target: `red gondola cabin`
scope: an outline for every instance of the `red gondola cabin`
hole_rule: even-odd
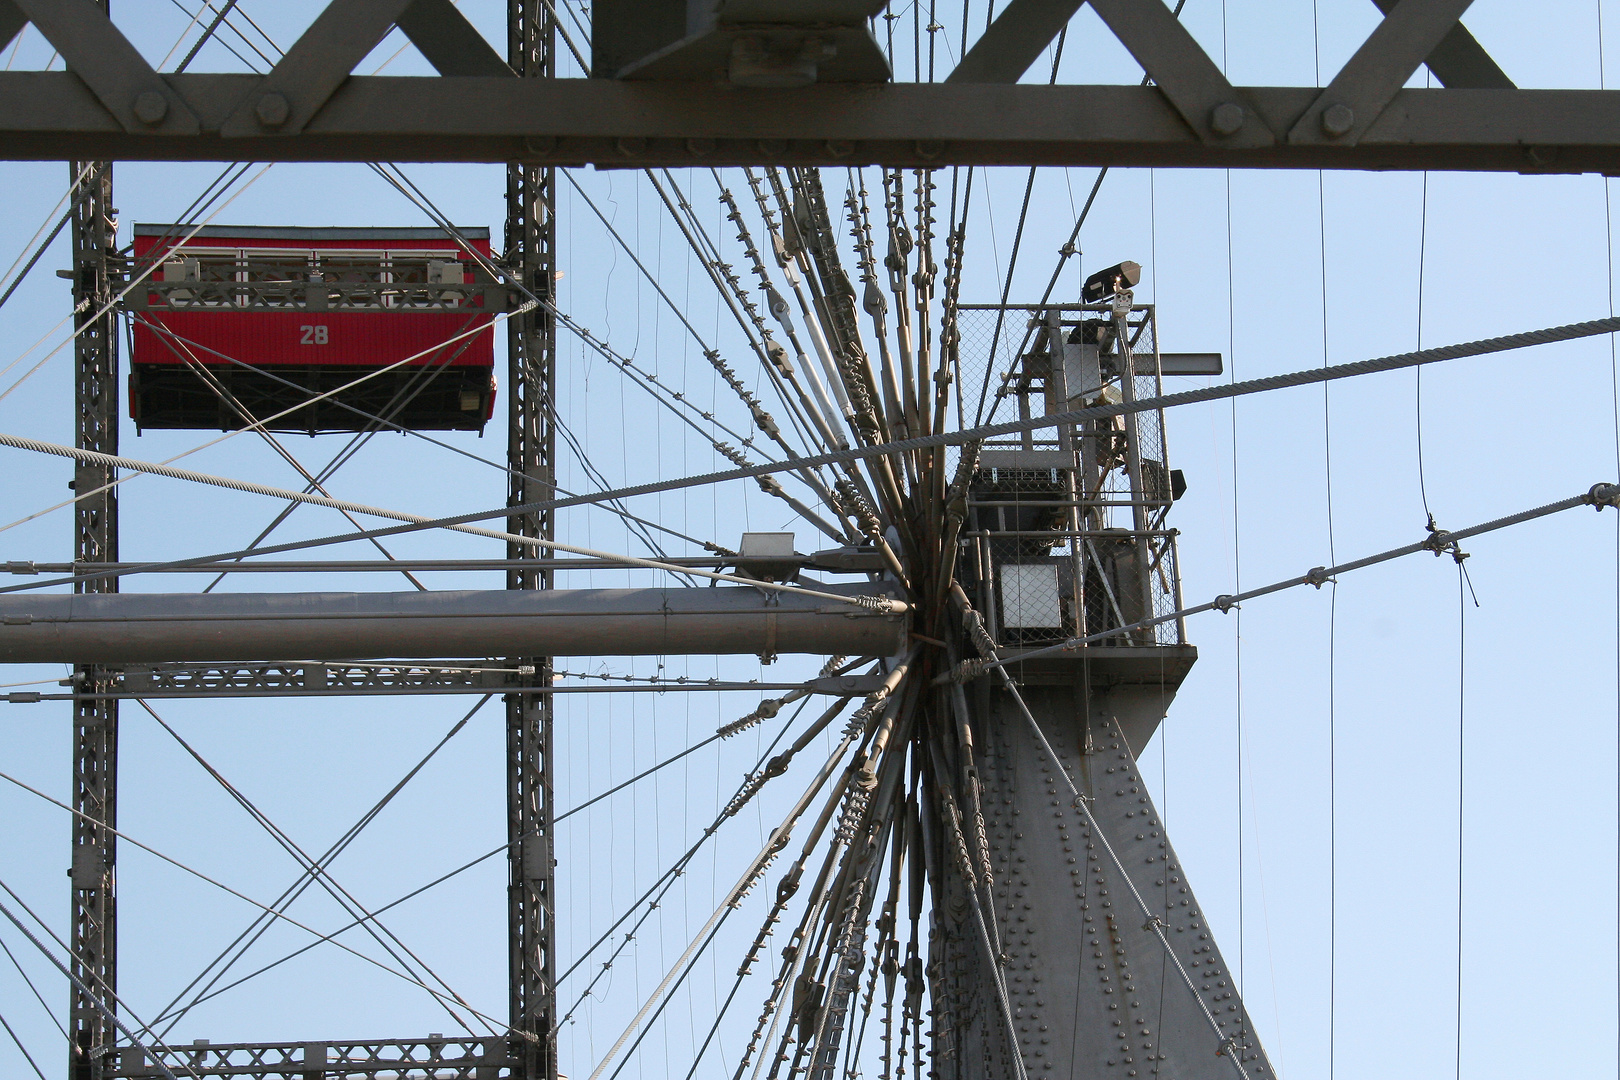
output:
[[[133,337],[129,401],[137,428],[237,429],[258,420],[271,430],[308,433],[368,430],[480,430],[492,414],[495,396],[492,318],[506,307],[508,292],[484,268],[491,250],[488,229],[460,229],[460,239],[438,228],[297,228],[206,226],[194,234],[181,225],[137,225],[134,230],[135,270],[158,264],[145,283],[127,298]]]

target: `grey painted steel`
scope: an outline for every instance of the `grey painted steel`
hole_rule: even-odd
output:
[[[607,79],[350,76],[297,135],[222,136],[219,129],[237,103],[261,86],[257,75],[187,74],[162,76],[201,119],[202,134],[186,136],[124,130],[76,75],[60,72],[2,72],[0,76],[0,157],[13,160],[82,157],[153,160],[507,161],[635,167],[766,164],[1061,165],[1552,172],[1620,171],[1620,90],[1402,89],[1354,146],[1320,144],[1239,146],[1219,137],[1200,139],[1158,87],[970,84],[824,84],[787,90],[741,89],[709,83],[633,83]],[[1287,132],[1320,94],[1312,87],[1236,87],[1248,127],[1258,120],[1273,132]]]
[[[1466,27],[1459,24],[1450,31],[1427,57],[1426,64],[1437,80],[1444,86],[1451,89],[1514,89],[1515,85],[1478,43]],[[1399,0],[1372,0],[1386,16],[1393,11]]]
[[[72,806],[75,811],[71,827],[69,962],[73,971],[69,989],[70,1075],[76,1080],[95,1080],[101,1067],[100,1048],[117,1037],[110,1018],[117,1011],[117,838],[119,713],[117,701],[84,699],[73,702]],[[116,236],[113,206],[113,165],[103,162],[70,162],[69,177],[79,183],[73,192],[71,237],[74,311],[75,444],[81,448],[116,456],[120,421],[118,335],[113,313]],[[73,487],[86,495],[74,507],[74,549],[76,561],[118,560],[118,496],[112,467],[79,461],[75,466]],[[110,686],[111,673],[88,664],[93,656],[64,656],[62,662],[75,664],[74,677],[80,687],[100,691]],[[116,578],[76,583],[68,602],[110,599],[120,586]]]
[[[17,34],[23,30],[29,19],[15,4],[13,0],[0,0],[0,49],[10,45]]]
[[[397,21],[399,27],[442,76],[510,76],[512,71],[484,38],[468,21],[451,0],[415,0]]]
[[[178,661],[436,657],[451,654],[498,656],[658,655],[663,653],[892,655],[903,647],[908,621],[824,600],[744,588],[463,591],[380,593],[41,594],[0,598],[0,662],[121,664]],[[828,590],[857,595],[872,587],[831,586]]]
[[[521,1064],[504,1039],[432,1036],[418,1039],[333,1039],[306,1042],[210,1043],[156,1049],[150,1054],[136,1048],[123,1048],[109,1056],[103,1076],[109,1080],[154,1080],[167,1074],[182,1077],[249,1077],[294,1080],[332,1076],[386,1080],[485,1080]]]
[[[1458,27],[1460,19],[1473,0],[1430,0],[1420,4],[1405,4],[1392,9],[1321,94],[1316,103],[1294,124],[1287,137],[1291,143],[1354,142],[1377,119],[1389,102],[1446,36]]]
[[[1060,759],[1051,762],[1008,695],[984,682],[977,695],[974,735],[994,874],[993,905],[1018,1043],[1031,1077],[1173,1077],[1177,1080],[1233,1080],[1241,1073],[1199,1003],[1243,1049],[1241,1076],[1270,1080],[1272,1071],[1136,765],[1132,743],[1151,734],[1173,696],[1174,686],[1146,681],[1108,685],[1092,679],[1089,697],[1084,683],[1026,685],[1021,692]],[[940,1063],[945,1080],[1010,1075],[1004,1025],[999,1022],[966,906],[941,911],[944,934],[936,959],[970,989],[942,1027],[936,1019],[936,1056],[949,1045],[949,1060]],[[1196,988],[1197,1000],[1171,962],[1095,832],[1071,800],[1058,768],[1067,769],[1138,891],[1167,927],[1167,937]]]
[[[1015,83],[1064,28],[1081,5],[1082,0],[1010,0],[947,78],[946,82],[969,83]]]
[[[513,1040],[511,1053],[520,1060],[512,1075],[523,1080],[557,1080],[554,792],[554,707],[550,695],[509,695],[505,696],[508,953],[508,1016],[513,1029],[533,1033],[533,1040]],[[554,307],[539,307],[519,312],[507,325],[508,477],[507,506],[522,507],[555,492],[557,327]],[[554,295],[556,274],[555,168],[513,161],[506,166],[505,261],[529,295],[549,305]],[[551,0],[507,0],[507,62],[517,84],[529,85],[555,76],[556,24]],[[553,589],[555,576],[548,568],[518,566],[535,554],[525,545],[508,541],[505,554],[516,565],[506,575],[506,587],[515,592]],[[506,523],[508,533],[544,539],[555,539],[555,511],[530,506],[512,511]],[[529,684],[545,687],[553,683],[552,659],[541,650],[513,649],[504,655],[523,657],[513,665],[533,668]]]
[[[120,32],[108,16],[108,0],[12,0],[63,58],[66,66],[79,77],[113,119],[126,131],[176,136],[197,135],[202,125],[187,105]]]

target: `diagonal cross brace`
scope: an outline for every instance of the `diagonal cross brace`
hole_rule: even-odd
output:
[[[415,0],[397,20],[398,27],[423,54],[441,76],[512,76],[513,72],[451,0]]]
[[[1445,36],[1424,61],[1435,77],[1447,89],[1514,89],[1518,88],[1479,44],[1467,28],[1458,23]],[[1394,10],[1399,0],[1372,0],[1386,16]]]
[[[1062,30],[1080,7],[1084,0],[1011,0],[947,77],[946,82],[1015,83]]]
[[[15,4],[12,0],[0,0],[0,49],[6,49],[27,24],[28,18]]]
[[[355,66],[381,42],[396,23],[443,76],[509,76],[513,73],[450,0],[333,0],[223,124],[221,134],[227,138],[300,133],[347,79]]]
[[[1293,144],[1320,143],[1355,145],[1418,68],[1459,26],[1459,21],[1472,0],[1400,0],[1392,5],[1384,19],[1288,132],[1288,141]]]
[[[8,42],[22,27],[19,17],[33,24],[63,58],[67,68],[80,78],[127,132],[191,135],[200,133],[200,122],[183,100],[150,65],[110,20],[104,9],[89,0],[0,0],[0,42]]]
[[[222,126],[221,135],[228,137],[299,133],[345,81],[356,64],[371,52],[411,4],[411,0],[332,0]]]
[[[1270,147],[1277,139],[1267,124],[1231,84],[1163,0],[1090,0],[1092,7],[1203,143],[1235,148]]]
[[[1274,146],[1276,139],[1261,117],[1244,100],[1162,0],[1090,0],[1094,9],[1203,143],[1245,148]],[[1083,0],[1011,0],[947,78],[951,83],[1012,83],[1017,81],[1078,10]]]

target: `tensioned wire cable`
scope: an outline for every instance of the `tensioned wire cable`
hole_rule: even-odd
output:
[[[213,38],[218,29],[236,5],[239,0],[226,0],[213,19],[174,70],[175,74],[184,72],[206,43]],[[195,25],[205,11],[211,10],[212,2],[203,4],[185,32],[189,32],[191,25]],[[183,32],[175,46],[157,67],[160,70],[185,38]],[[242,36],[233,25],[232,30]]]
[[[192,203],[182,216],[189,223],[191,215],[211,206],[251,168],[252,163],[243,164],[239,167],[234,163],[225,168]],[[10,387],[0,394],[0,398],[4,398],[35,373],[58,352],[77,337],[85,328],[113,307],[123,297],[123,293],[97,315],[93,317],[39,361]],[[72,312],[65,316],[20,354],[0,369],[0,375],[8,372],[28,357],[80,311],[85,310],[89,301],[84,301]],[[27,273],[49,245],[49,240],[39,247],[23,274]],[[269,169],[268,165],[232,197],[231,202]],[[86,168],[75,180],[69,192],[70,196],[89,172]],[[0,302],[4,302],[22,281],[20,274]],[[143,279],[151,273],[152,267],[146,267],[136,280]],[[226,207],[222,206],[210,214],[209,221]],[[170,231],[165,233],[165,238],[172,234],[174,228],[184,226],[171,226]],[[64,218],[64,222],[72,216],[71,209]],[[230,176],[233,169],[239,169],[234,176]]]
[[[514,311],[497,316],[493,323],[467,330],[435,346],[378,369],[330,390],[313,396],[268,417],[260,418],[256,424],[228,431],[216,438],[172,456],[157,465],[168,468],[169,463],[186,457],[272,423],[303,408],[353,388],[430,354],[451,342],[491,330],[496,322],[512,317],[524,311],[524,306]],[[114,488],[131,478],[127,476],[114,479],[89,491],[76,493],[74,497],[22,520],[30,520],[43,514]]]
[[[246,980],[241,979],[218,991],[209,992],[264,934],[272,921],[260,913],[249,926],[230,943],[160,1011],[153,1023],[169,1022],[163,1032],[164,1036],[196,1005]],[[331,864],[429,763],[450,740],[456,736],[491,699],[492,695],[485,695],[452,726],[405,775],[374,804],[316,860],[316,865],[323,869]],[[314,883],[311,874],[307,869],[273,901],[272,906],[283,911]],[[175,1009],[180,1001],[220,964],[224,965],[183,1008]],[[324,938],[294,952],[295,956],[320,943]],[[388,908],[383,907],[370,912],[373,918]],[[330,936],[360,924],[357,920]]]
[[[1605,217],[1607,294],[1610,316],[1615,314],[1615,277],[1613,211],[1610,178],[1602,177]],[[1620,469],[1620,360],[1617,356],[1616,339],[1611,333],[1609,340],[1611,396],[1611,412],[1614,426],[1616,465]],[[1616,931],[1615,985],[1617,1020],[1620,1020],[1620,798],[1617,798],[1616,815],[1615,879]],[[1615,557],[1615,679],[1616,709],[1620,713],[1620,522],[1617,522]],[[1602,0],[1596,0],[1596,18],[1600,89],[1606,89],[1606,60]],[[1620,723],[1617,723],[1615,767],[1618,793],[1620,791]],[[1615,1050],[1620,1057],[1620,1042]]]
[[[85,166],[74,179],[68,189],[46,216],[45,220],[23,248],[9,268],[0,277],[0,283],[9,278],[27,258],[27,263],[11,282],[4,293],[0,295],[0,306],[4,305],[72,216],[71,206],[58,218],[55,228],[51,229],[51,222],[63,209],[93,168],[93,163]],[[50,235],[42,242],[38,242],[49,228]],[[30,247],[34,253],[29,257]]]
[[[226,478],[0,433],[0,444],[107,466],[140,472],[372,516],[423,523],[432,519],[348,501]],[[473,535],[549,550],[561,551],[604,561],[754,587],[767,592],[800,594],[865,608],[900,613],[909,609],[905,601],[887,598],[851,596],[716,572],[623,554],[606,552],[550,540],[459,524],[450,528]]]
[[[323,937],[342,950],[437,997],[442,997],[440,992],[412,977],[328,936],[282,912],[275,912],[268,906],[114,828],[105,822],[56,799],[4,772],[0,772],[0,778],[15,785],[64,810],[179,869],[315,937]],[[534,1035],[474,1009],[469,1009],[479,1018],[501,1030],[527,1037]]]
[[[1042,295],[1040,303],[1044,305],[1050,298],[1069,259],[1080,252],[1075,243],[1111,168],[1107,165],[1100,167],[1091,189],[1065,243],[1059,249],[1058,262]],[[987,369],[980,391],[980,399],[975,418],[976,425],[993,419],[1001,399],[999,391],[994,401],[990,401],[990,413],[987,418],[984,413],[994,363],[992,347],[991,354],[992,367]],[[1177,0],[1172,9],[1173,18],[1179,19],[1188,0]],[[1027,346],[1031,331],[1026,331],[1024,341],[1017,352],[1021,354]],[[1145,75],[1139,84],[1144,87],[1151,85],[1151,76]],[[1010,369],[1002,378],[1003,386],[1011,377],[1013,373]],[[1002,302],[1005,305],[1007,295],[1004,290]],[[965,44],[965,26],[964,22],[964,48]]]
[[[0,951],[4,951],[8,958],[56,1028],[71,1045],[72,1040],[66,1029],[40,993],[31,978],[2,939],[0,939]]]
[[[459,242],[466,254],[493,275],[506,277],[532,303],[543,307],[557,320],[558,324],[570,330],[578,339],[644,390],[710,443],[714,450],[735,463],[743,464],[748,460],[743,454],[714,437],[713,433],[707,432],[654,387],[658,381],[655,376],[642,372],[631,359],[620,354],[609,345],[556,306],[552,301],[539,299],[517,276],[507,273],[499,266],[476,249],[396,165],[392,168],[398,176],[397,180],[381,167],[373,166],[377,172]],[[836,538],[836,530],[831,529],[816,515],[784,494],[783,498],[809,523]],[[743,445],[770,460],[755,444],[752,437],[744,437],[720,423],[719,426]],[[697,413],[705,422],[718,423],[711,414],[704,413],[678,393],[675,398],[687,409]],[[820,499],[827,500],[827,493],[817,488],[807,477],[802,477]],[[677,216],[677,223],[696,249],[696,242]],[[792,447],[777,438],[785,453],[794,454]],[[716,365],[718,354],[706,351],[712,366]],[[716,279],[717,288],[721,288],[722,299],[727,299],[720,281]],[[648,170],[647,174],[657,189],[657,181]]]
[[[1426,551],[1436,555],[1451,554],[1456,559],[1457,545],[1463,540],[1582,506],[1590,506],[1599,511],[1608,506],[1620,507],[1620,483],[1598,483],[1584,493],[1456,531],[1438,530],[1430,533],[1426,539],[1337,565],[1310,569],[1307,573],[1235,594],[1223,594],[1208,602],[1035,649],[992,660],[966,661],[955,670],[936,677],[936,683],[953,681],[961,675],[976,675],[1044,656],[1055,655],[1141,629],[1146,629],[1206,611],[1231,612],[1247,600],[1308,584],[1319,588],[1340,574]]]
[[[0,901],[0,912],[80,991],[105,1018],[128,1038],[132,1043],[157,1061],[157,1067],[168,1080],[177,1080],[174,1074],[163,1061],[150,1051],[149,1047],[135,1036],[106,1004],[101,995],[95,992],[66,964],[61,961],[4,903]],[[0,887],[22,906],[34,920],[55,938],[47,925],[27,907],[10,887],[0,880]],[[102,989],[133,1018],[135,1013],[109,986]],[[189,1076],[196,1078],[197,1074],[183,1062],[182,1067]],[[65,944],[56,939],[59,945],[67,949]]]
[[[718,833],[718,821],[657,881],[593,944],[558,979],[559,983],[604,942],[620,924],[637,910],[642,902],[652,895],[664,881],[681,870],[711,837]],[[357,919],[224,986],[199,996],[186,1009],[195,1006],[297,957],[359,924]],[[508,850],[515,840],[498,846],[400,897],[375,909],[373,914],[381,914],[467,871]],[[789,729],[799,712],[795,712],[777,735],[761,754],[749,777],[755,774]],[[583,810],[597,800],[593,798],[566,811],[554,818],[554,825]],[[646,776],[684,757],[684,751],[645,771],[641,776]],[[380,803],[363,821],[368,820],[382,807]],[[156,1018],[160,1023],[167,1015]],[[394,795],[391,791],[384,801]]]
[[[363,916],[366,931],[401,968],[416,978],[430,978],[455,1000],[470,1008],[463,995],[457,992],[430,966],[372,913],[367,910],[350,891],[338,883],[328,870],[313,859],[257,806],[229,781],[144,700],[137,698],[137,702],[222,789],[294,859],[349,916]],[[438,1002],[458,1025],[471,1034],[471,1027],[448,1002],[439,998]],[[412,961],[421,968],[422,975],[410,965]],[[408,960],[396,951],[396,947],[408,956]],[[495,1030],[485,1025],[491,1035]]]
[[[247,424],[273,452],[303,478],[306,491],[330,497],[325,481],[314,474],[286,448],[282,440],[261,423],[241,401],[189,347],[180,347],[166,338],[162,342],[176,358],[214,393],[220,402],[237,414],[239,421]],[[403,575],[418,591],[426,591],[426,586],[408,570],[402,570]],[[394,560],[394,555],[378,541],[370,541],[376,549],[386,560]],[[221,573],[201,591],[208,593],[227,576]],[[339,511],[356,528],[362,527],[351,512]],[[286,518],[282,514],[271,528]],[[267,529],[260,538],[269,534]]]
[[[629,486],[594,495],[548,500],[270,546],[251,552],[227,552],[0,587],[0,593],[21,591],[231,560],[245,554],[274,554],[432,528],[443,528],[490,519],[759,476],[790,469],[938,446],[969,444],[1000,436],[1138,412],[1162,409],[1369,374],[1620,331],[1620,316],[1477,341],[1258,378],[1238,383],[1224,383],[1125,403],[1098,405],[1067,412],[825,453],[806,458]],[[55,447],[70,457],[87,451]],[[0,434],[0,443],[18,438]],[[227,479],[227,486],[246,483]]]
[[[158,264],[154,262],[133,276],[129,284],[92,315],[88,317],[64,340],[43,357],[31,368],[0,393],[0,401],[8,396],[41,368],[46,363],[119,304],[131,292],[149,277]],[[191,239],[233,202],[255,184],[275,163],[268,163],[243,185],[205,219],[191,230],[180,243],[184,244]],[[41,344],[54,332],[54,328],[43,337],[3,370],[9,370]]]
[[[317,476],[323,483],[340,466],[353,457],[365,440],[385,429],[418,439],[509,475],[517,475],[520,470],[403,425],[386,417],[370,413],[341,400],[333,400],[333,405],[375,425],[373,429],[359,433]],[[153,331],[188,347],[219,358],[235,366],[251,369],[247,363],[176,333],[168,328],[142,318],[142,323]],[[618,502],[600,505],[603,509],[638,525],[661,531],[698,546],[704,546],[704,542],[661,524],[632,514]],[[263,369],[253,369],[290,388],[306,389],[296,383]],[[55,505],[39,514],[47,513],[88,497],[88,493]],[[559,433],[572,445],[575,440],[565,424],[557,420]],[[607,486],[606,479],[591,469],[595,481],[605,490]],[[574,494],[553,483],[553,489],[566,495]],[[0,527],[0,532],[22,522]]]
[[[417,189],[402,172],[398,170],[397,165],[394,170],[398,173],[399,179],[396,180],[380,167],[374,164],[373,167],[383,178],[389,181],[392,185],[409,199],[414,202],[416,202],[418,206],[426,211],[432,217],[437,221],[453,235],[457,237],[457,239],[461,241],[462,245],[468,252],[471,256],[483,262],[477,251],[455,230],[453,226],[449,225],[447,221],[442,219],[442,215],[437,212],[436,208],[432,207],[430,203],[424,203],[426,196],[421,194],[420,189]],[[419,433],[414,433],[424,438],[431,443],[435,445],[445,446],[459,453],[463,453],[466,456],[472,457],[476,460],[485,461],[485,460],[474,455],[469,452],[463,451],[458,448],[450,447],[446,444],[440,441],[423,436]],[[627,521],[641,521],[626,511],[620,510],[621,516],[625,517]],[[223,354],[219,354],[214,350],[208,349],[209,352],[219,355],[233,363],[241,364],[241,362],[229,357],[224,357]],[[650,538],[644,538],[649,545],[656,553],[658,549],[656,544],[651,543]],[[400,181],[404,181],[416,194],[412,195],[411,191],[406,191],[404,187],[401,186]],[[497,465],[491,462],[485,462],[502,469],[507,472],[513,471],[506,467]],[[309,401],[302,403],[305,405],[313,403],[313,401],[321,400],[321,396],[317,396]],[[444,347],[451,343],[457,339],[453,338],[448,342],[442,343],[440,347]],[[263,539],[264,535],[268,535],[268,531],[264,534],[262,534],[255,542],[255,546],[257,545],[258,541]],[[49,508],[53,510],[70,503],[63,502],[56,507]],[[406,430],[395,424],[390,424],[389,426],[395,427],[401,430]],[[690,542],[698,542],[691,538],[682,536],[684,537],[681,538],[686,539]],[[343,402],[336,403],[341,407],[349,408]],[[94,492],[79,496],[76,498],[82,498],[86,497],[90,494],[94,494]],[[280,518],[272,524],[271,528],[274,529],[275,524],[279,524]],[[350,408],[350,410],[358,413],[361,411]],[[663,529],[660,527],[663,531],[673,532],[673,530]],[[175,336],[177,340],[180,340],[177,335],[169,335],[171,336]],[[341,387],[339,390],[347,389],[347,387]],[[370,417],[370,419],[375,420],[379,418]],[[651,523],[644,522],[640,522],[645,525]],[[155,325],[152,329],[159,329]],[[410,359],[416,359],[420,357],[413,357]],[[261,424],[267,422],[269,421],[261,421]],[[608,509],[612,510],[613,509],[610,505]],[[273,374],[271,378],[277,378]],[[296,385],[289,382],[288,385]],[[487,261],[485,263],[486,267],[488,267]],[[285,380],[280,380],[278,377],[278,381],[287,381]],[[533,299],[532,294],[530,294],[532,301]],[[314,487],[318,487],[320,485],[314,485]],[[368,414],[360,413],[362,415],[366,415]],[[173,457],[169,460],[175,460]],[[248,365],[240,365],[244,367]],[[277,415],[285,415],[285,413]],[[184,454],[177,456],[185,456]],[[351,383],[350,386],[355,385]],[[674,535],[681,535],[677,533]],[[143,320],[144,323],[147,320]],[[148,325],[152,325],[149,322]],[[489,268],[493,270],[490,266]],[[216,442],[220,440],[215,440]]]
[[[686,326],[693,336],[705,350],[706,356],[712,354],[685,316],[669,299],[657,281],[646,270],[639,259],[624,242],[616,231],[579,185],[565,169],[563,175],[585,200],[587,204],[597,215],[641,271],[664,299],[670,303],[671,308]],[[704,252],[687,226],[687,222],[682,222],[675,208],[664,194],[651,170],[643,170],[659,192],[671,214],[675,217],[677,225],[703,262],[721,295],[721,299],[730,306],[730,298],[725,289],[723,282],[714,275],[714,265],[717,260]],[[564,41],[583,71],[589,72],[589,66],[581,50],[575,43],[566,28],[558,17],[557,12],[550,0],[542,0],[552,17],[553,21]],[[603,348],[583,328],[579,327],[553,307],[551,312],[566,326],[584,341],[588,345],[600,352]],[[794,425],[800,431],[801,439],[805,437],[804,427],[795,404],[779,385],[777,387],[778,395],[787,413]],[[827,527],[820,519],[811,514],[806,521],[837,538],[835,531]],[[628,360],[621,357],[616,361],[613,356],[603,353],[604,357],[624,371],[629,374]],[[754,343],[750,329],[743,320],[741,314],[732,306],[733,312],[743,324],[745,335],[755,347],[755,352],[759,351],[758,345]],[[744,446],[750,446],[752,440],[743,438],[737,435],[729,429],[725,429]],[[762,355],[760,359],[768,375],[773,375],[771,367]],[[779,439],[776,439],[786,452],[793,453],[790,447]],[[702,226],[694,217],[691,223],[701,231]],[[431,214],[435,214],[437,209],[430,206],[423,206]],[[817,491],[817,496],[826,499],[825,492]],[[687,205],[683,196],[681,200],[682,206]],[[671,185],[674,186],[673,178],[669,177]],[[712,417],[707,416],[704,418],[713,421]],[[709,241],[705,233],[703,240]],[[667,178],[669,170],[664,170]],[[800,510],[801,516],[805,516],[802,510]],[[574,16],[577,25],[578,17]],[[676,191],[679,196],[679,190],[677,186]],[[570,8],[570,15],[574,14]],[[774,376],[772,381],[775,386]],[[710,442],[714,441],[710,436]],[[395,169],[399,171],[396,164]],[[414,184],[410,187],[415,188]]]
[[[260,61],[272,68],[275,62],[261,50],[232,24],[226,23],[246,47],[257,55]],[[245,57],[233,46],[222,38],[216,38],[221,46],[230,52],[252,72],[259,73],[258,69],[252,61]],[[202,11],[206,11],[212,8],[211,0],[205,2],[202,9],[195,15],[179,0],[171,0],[172,4],[192,18],[192,26],[201,17]],[[166,62],[184,39],[184,32],[180,39],[163,61]],[[207,39],[206,37],[198,43],[199,49]],[[187,56],[187,63],[193,57]],[[189,24],[185,32],[190,30]],[[157,67],[161,68],[162,62]]]
[[[1,1013],[0,1016],[0,1026],[4,1027],[7,1033],[41,1080],[46,1080],[45,1075],[22,1040]]]

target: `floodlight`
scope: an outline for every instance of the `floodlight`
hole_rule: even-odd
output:
[[[1081,289],[1081,301],[1087,303],[1097,303],[1112,297],[1117,289],[1130,289],[1140,282],[1141,266],[1133,261],[1125,261],[1095,273],[1086,279]]]

